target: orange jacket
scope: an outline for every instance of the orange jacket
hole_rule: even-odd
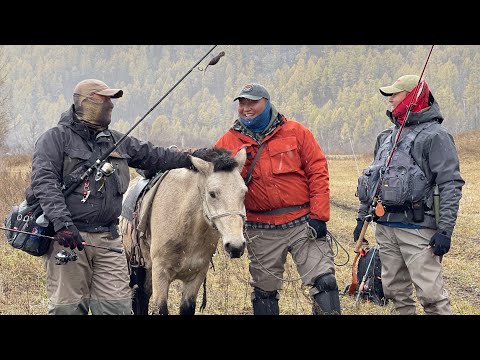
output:
[[[266,144],[253,168],[252,177],[245,200],[248,221],[266,223],[278,225],[286,223],[311,212],[311,218],[328,221],[330,217],[330,200],[329,177],[327,162],[325,155],[310,130],[297,121],[283,117],[283,121],[274,131],[263,140]],[[260,146],[255,140],[237,130],[230,129],[218,140],[214,146],[229,149],[234,156],[241,148],[246,146],[247,158],[241,175],[245,178],[252,161]],[[250,211],[269,210],[283,208],[302,204],[310,202],[310,206],[282,214],[265,214],[253,213]]]

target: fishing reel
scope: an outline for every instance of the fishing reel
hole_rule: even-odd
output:
[[[70,261],[75,261],[78,259],[78,255],[75,251],[69,252],[67,250],[63,249],[60,251],[55,255],[56,265],[64,265],[68,263]]]
[[[111,175],[116,170],[111,163],[107,162],[104,162],[103,165],[102,165],[97,168],[97,172],[95,176],[95,181],[99,181],[102,177],[106,176],[107,177]]]

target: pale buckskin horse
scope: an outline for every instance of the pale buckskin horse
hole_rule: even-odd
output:
[[[247,188],[240,173],[246,158],[246,152],[243,148],[234,158],[226,149],[206,149],[200,157],[192,157],[192,162],[196,170],[182,168],[170,170],[161,181],[154,195],[151,210],[146,223],[145,231],[140,238],[141,253],[145,261],[146,274],[144,287],[147,306],[150,302],[154,312],[165,316],[169,313],[167,303],[170,284],[175,280],[181,280],[183,284],[179,315],[191,315],[195,314],[197,296],[200,288],[206,277],[212,257],[221,237],[223,244],[223,249],[230,258],[238,258],[243,255],[245,248],[244,226],[245,220],[245,213],[244,199]],[[120,216],[120,227],[128,259],[134,234],[131,221]],[[131,183],[125,197],[140,177],[136,177]]]

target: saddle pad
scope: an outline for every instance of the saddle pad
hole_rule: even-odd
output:
[[[154,182],[152,182],[153,186],[149,187],[141,203],[139,212],[138,216],[139,222],[137,226],[137,230],[142,233],[144,233],[150,218],[152,204],[159,186],[162,181],[169,171],[166,171],[159,176],[154,178]]]
[[[132,221],[137,201],[139,197],[142,193],[145,187],[146,187],[150,180],[145,178],[141,178],[132,190],[128,194],[122,205],[122,211],[121,215],[130,221]]]

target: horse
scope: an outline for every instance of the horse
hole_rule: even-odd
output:
[[[212,148],[206,150],[197,157],[191,156],[194,170],[183,168],[169,170],[159,182],[151,202],[151,210],[146,219],[138,219],[145,224],[145,230],[137,237],[145,269],[144,289],[146,308],[142,313],[147,315],[150,302],[155,312],[161,315],[169,315],[167,302],[170,284],[175,280],[180,280],[183,284],[179,313],[183,315],[195,315],[196,301],[200,286],[204,283],[211,260],[221,237],[224,251],[231,258],[241,258],[245,249],[244,227],[246,214],[244,200],[247,189],[241,174],[246,157],[245,149],[240,150],[234,158],[227,149]],[[128,261],[135,246],[135,225],[129,220],[121,215],[119,225]],[[141,177],[137,176],[130,183],[125,198]],[[206,298],[204,293],[203,309],[206,304]],[[154,185],[150,191],[154,191]]]

